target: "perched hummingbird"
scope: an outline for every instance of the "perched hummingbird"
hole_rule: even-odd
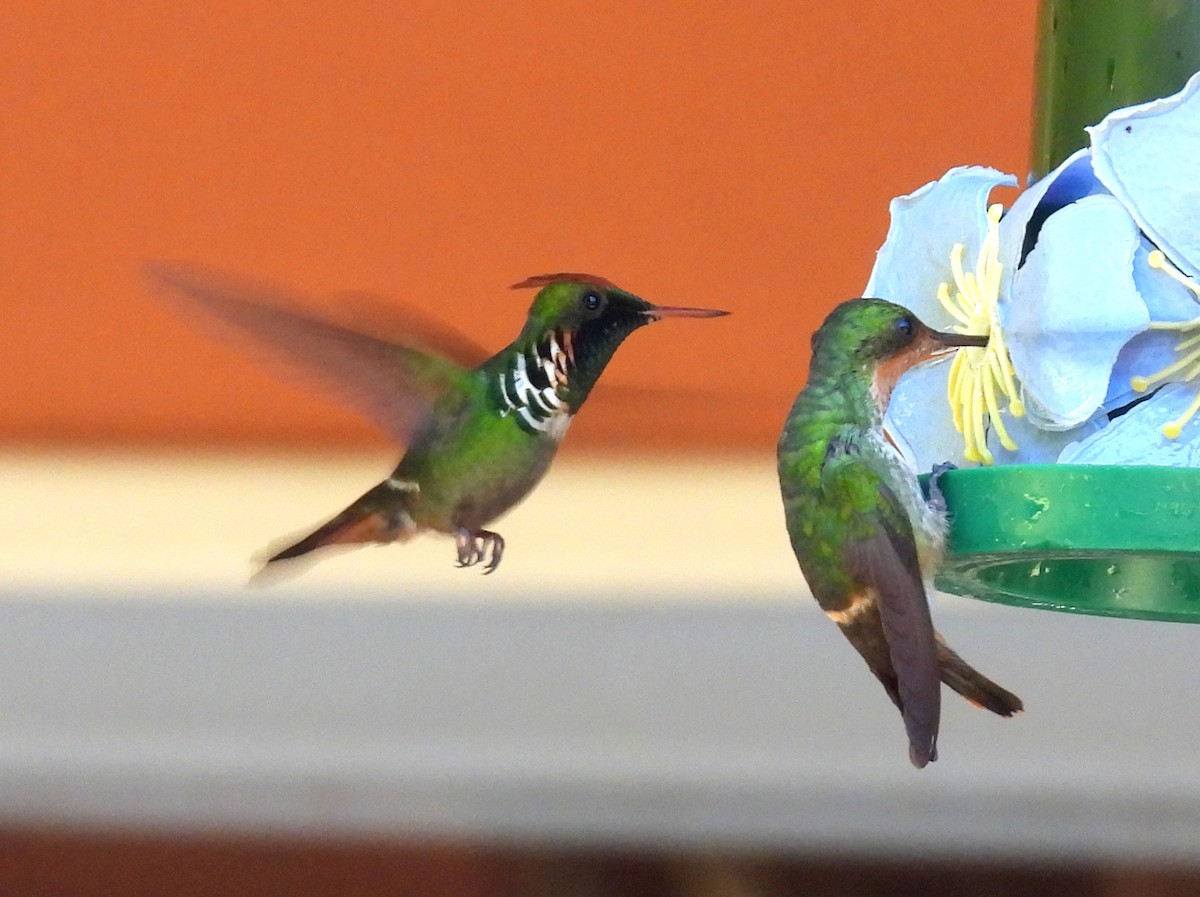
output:
[[[455,536],[458,566],[472,566],[486,560],[485,573],[494,572],[504,555],[505,539],[485,526],[522,500],[544,476],[570,423],[622,341],[637,328],[668,317],[720,317],[725,311],[652,305],[601,277],[576,273],[539,275],[514,284],[513,289],[538,288],[522,330],[512,343],[487,359],[462,339],[412,317],[408,335],[396,344],[300,312],[294,299],[270,287],[236,282],[227,276],[189,266],[159,263],[148,270],[170,296],[231,335],[248,337],[251,344],[324,383],[408,447],[393,473],[315,531],[271,555],[266,564],[300,556],[327,545],[402,542],[427,529]]]
[[[895,382],[907,369],[960,346],[981,346],[987,338],[933,331],[904,307],[879,299],[855,299],[837,306],[813,336],[809,378],[788,415],[777,447],[778,472],[788,532],[796,558],[817,601],[868,664],[902,714],[910,744],[910,760],[919,768],[936,759],[942,681],[973,703],[1006,717],[1024,709],[1021,700],[976,671],[945,644],[933,628],[926,592],[943,550],[947,524],[944,507],[926,501],[914,472],[884,430],[883,419]]]

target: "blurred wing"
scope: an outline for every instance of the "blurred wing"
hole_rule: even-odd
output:
[[[882,479],[877,479],[877,510],[869,512],[869,535],[848,540],[843,549],[843,560],[852,578],[874,593],[895,674],[913,761],[920,766],[936,757],[936,740],[940,721],[941,679],[937,644],[910,522],[897,497]]]
[[[448,388],[464,384],[468,367],[448,355],[456,347],[460,354],[468,343],[454,335],[437,334],[435,327],[414,314],[414,337],[394,343],[301,312],[305,298],[267,285],[243,280],[200,266],[159,262],[146,267],[164,299],[192,323],[222,338],[233,341],[258,360],[288,375],[317,383],[353,409],[363,414],[403,444],[426,417],[435,398]],[[398,310],[393,316],[393,327],[399,320]],[[439,345],[451,348],[444,354]]]
[[[410,307],[398,305],[393,301],[373,293],[358,291],[347,291],[334,294],[349,328],[384,341],[419,349],[452,361],[467,369],[479,366],[493,354],[468,337],[440,321],[431,318]]]

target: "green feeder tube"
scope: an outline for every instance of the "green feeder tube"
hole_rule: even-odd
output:
[[[1038,24],[1031,170],[1034,178],[1042,177],[1088,141],[1084,128],[1095,124],[1111,111],[1176,93],[1200,67],[1200,1],[1151,2],[1147,0],[1042,0]]]

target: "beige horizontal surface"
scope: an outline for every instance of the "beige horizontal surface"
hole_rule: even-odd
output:
[[[432,533],[409,543],[328,553],[313,565],[298,564],[265,586],[262,594],[304,595],[337,589],[344,596],[470,595],[488,599],[600,592],[617,600],[645,595],[782,597],[806,591],[783,531],[773,457],[726,460],[561,460],[529,499],[495,524],[508,546],[501,568],[485,578],[480,569],[457,569],[452,539]],[[0,565],[9,586],[95,588],[97,595],[133,595],[175,587],[241,594],[258,565],[253,561],[269,545],[327,519],[388,473],[395,459],[389,455],[295,456],[256,454],[8,454],[0,455]]]

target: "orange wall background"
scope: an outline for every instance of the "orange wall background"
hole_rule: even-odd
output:
[[[148,291],[138,268],[148,258],[190,259],[319,294],[366,289],[405,301],[497,349],[519,329],[530,295],[504,287],[532,273],[577,269],[602,274],[654,302],[727,307],[730,319],[665,323],[638,333],[621,349],[603,382],[631,389],[592,399],[567,442],[579,448],[623,446],[769,447],[806,370],[809,334],[834,304],[861,291],[887,224],[887,201],[962,163],[983,163],[1023,174],[1027,166],[1036,2],[1021,0],[1002,5],[925,0],[612,2],[263,2],[98,4],[8,1],[0,12],[0,335],[0,441],[10,445],[363,445],[383,442],[370,426],[311,392],[284,383],[175,318]]]

